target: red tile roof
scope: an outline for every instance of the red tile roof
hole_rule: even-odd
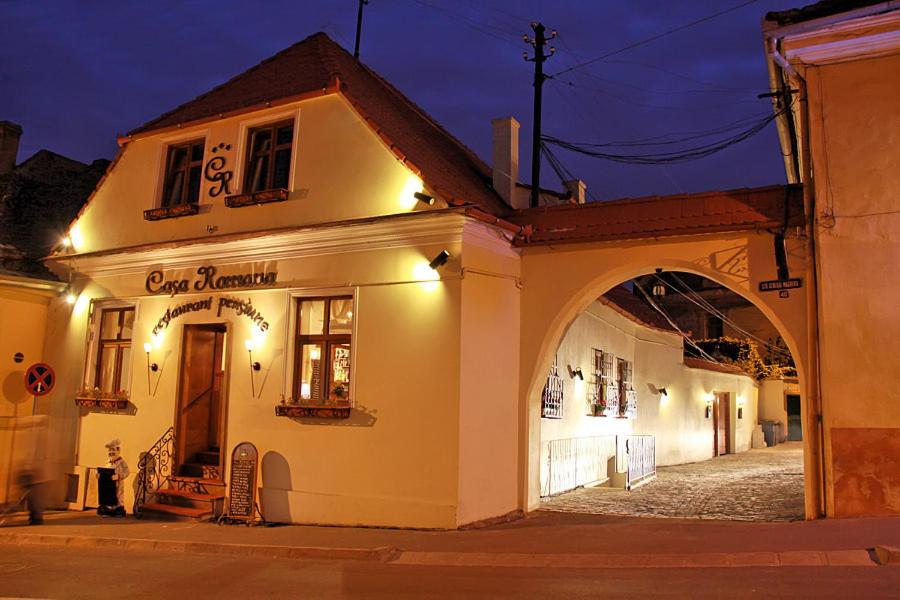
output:
[[[517,240],[517,245],[524,246],[665,237],[670,236],[781,228],[785,223],[785,210],[787,202],[788,226],[800,225],[802,221],[802,186],[778,186],[757,188],[594,202],[586,204],[535,208],[517,211],[505,219],[515,224],[532,226],[531,235]]]
[[[668,332],[677,333],[676,331],[660,313],[636,296],[625,287],[620,285],[610,290],[597,300],[612,307],[639,324],[663,330]]]
[[[511,209],[492,188],[490,168],[471,151],[439,125],[420,108],[373,71],[355,59],[321,31],[265,60],[228,81],[130,132],[131,136],[243,111],[259,109],[279,100],[326,92],[339,80],[339,91],[403,162],[422,177],[426,187],[452,204],[472,204],[498,217],[507,214]]]

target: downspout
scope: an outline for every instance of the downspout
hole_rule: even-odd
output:
[[[806,250],[807,256],[806,275],[808,290],[806,295],[807,315],[808,373],[806,388],[809,406],[805,422],[808,431],[814,432],[815,443],[810,445],[809,450],[811,455],[807,460],[810,470],[817,475],[816,485],[811,486],[816,496],[805,500],[807,520],[827,515],[827,492],[825,460],[825,437],[821,394],[820,343],[818,305],[819,295],[819,269],[816,252],[816,239],[817,235],[815,198],[810,146],[808,92],[806,80],[800,75],[779,51],[777,38],[769,38],[770,75],[773,85],[785,91],[790,88],[790,77],[799,83],[799,106],[796,112],[790,106],[779,119],[779,127],[788,139],[792,157],[788,178],[802,184],[803,201],[806,224]],[[794,119],[798,116],[800,132]]]

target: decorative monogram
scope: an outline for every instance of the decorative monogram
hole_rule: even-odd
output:
[[[204,176],[206,180],[216,184],[210,188],[209,193],[211,197],[217,197],[223,193],[231,195],[230,182],[233,177],[233,172],[230,170],[225,171],[226,160],[225,156],[220,155],[214,157],[208,161],[204,170]],[[219,150],[226,151],[232,149],[230,144],[221,143],[211,149],[212,153],[217,153]]]

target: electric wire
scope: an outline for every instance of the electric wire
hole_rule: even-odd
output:
[[[780,111],[759,120],[743,130],[722,139],[712,141],[708,143],[684,149],[670,151],[650,153],[621,153],[605,152],[595,148],[608,147],[602,144],[597,144],[572,142],[545,135],[540,137],[543,142],[586,156],[608,160],[625,164],[657,165],[684,162],[708,157],[748,139],[761,132],[784,111]]]
[[[618,49],[607,53],[596,58],[585,61],[549,76],[554,77],[586,66],[603,60],[610,57],[684,30],[753,4],[759,0],[748,0],[740,4],[682,25],[673,29],[669,30],[630,44]]]
[[[730,326],[735,330],[759,343],[764,348],[783,357],[792,359],[791,353],[784,349],[774,345],[766,341],[747,331],[730,319],[722,312],[704,298],[673,272],[668,272],[669,275],[682,286],[687,293],[684,292],[663,279],[660,275],[654,274],[655,278],[662,283],[672,289],[697,306],[708,313],[719,318]]]
[[[637,280],[631,280],[633,285],[640,291],[650,305],[665,318],[668,323],[679,333],[686,343],[692,347],[703,357],[707,360],[716,364],[722,364],[701,348],[686,334],[682,331],[674,321],[650,296],[643,288]]]

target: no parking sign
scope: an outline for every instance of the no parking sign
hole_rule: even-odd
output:
[[[46,363],[37,363],[32,365],[26,370],[24,380],[26,389],[34,396],[42,396],[48,393],[53,389],[55,382],[55,374],[52,368]]]

